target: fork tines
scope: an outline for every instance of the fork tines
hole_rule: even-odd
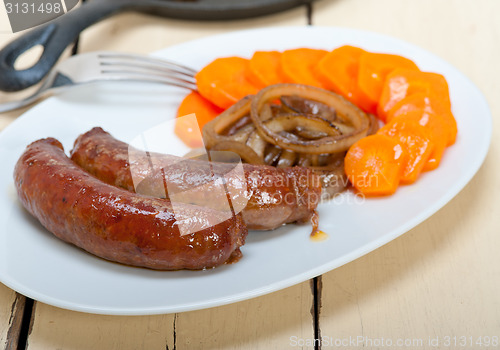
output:
[[[109,75],[109,78],[154,82],[186,88],[192,90],[196,90],[195,70],[177,63],[154,58],[131,54],[109,53],[100,53],[98,56],[102,74]]]

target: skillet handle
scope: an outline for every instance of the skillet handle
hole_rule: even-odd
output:
[[[41,81],[48,73],[56,63],[62,53],[70,44],[76,40],[81,31],[100,20],[124,9],[129,5],[128,1],[93,0],[54,20],[32,30],[11,42],[0,51],[0,91],[19,91],[34,85]],[[16,70],[14,64],[19,56],[36,45],[42,45],[44,50],[40,58],[32,67],[22,70]]]

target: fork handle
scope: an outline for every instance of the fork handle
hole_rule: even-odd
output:
[[[124,9],[129,5],[128,1],[91,1],[72,11],[44,25],[34,29],[10,43],[0,51],[0,91],[19,91],[34,85],[41,81],[53,67],[65,49],[76,40],[81,31],[100,20]],[[43,53],[36,63],[27,69],[18,70],[13,66],[19,56],[36,45],[43,45]]]

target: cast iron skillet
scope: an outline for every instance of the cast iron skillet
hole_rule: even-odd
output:
[[[91,0],[78,8],[48,23],[31,30],[10,43],[0,51],[0,91],[18,91],[29,87],[41,81],[55,64],[62,53],[78,36],[87,27],[105,18],[124,11],[135,11],[173,18],[196,20],[232,20],[259,16],[278,12],[309,3],[315,0],[153,0]],[[32,67],[22,70],[16,70],[13,65],[20,55],[36,45],[42,45],[44,50],[38,61]]]

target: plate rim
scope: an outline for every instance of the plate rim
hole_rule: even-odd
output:
[[[292,286],[337,268],[362,256],[384,245],[412,229],[427,219],[441,209],[467,185],[478,171],[486,159],[491,143],[493,122],[490,107],[483,93],[468,77],[447,61],[427,50],[406,41],[387,35],[374,32],[344,27],[324,26],[281,26],[241,30],[213,35],[188,41],[153,52],[152,56],[162,55],[164,51],[172,50],[179,47],[191,45],[207,40],[222,39],[227,36],[238,36],[244,34],[272,31],[286,31],[295,30],[306,31],[310,30],[343,31],[364,36],[373,36],[396,42],[401,45],[424,52],[440,63],[446,65],[468,82],[482,102],[488,115],[488,124],[485,129],[489,131],[480,144],[480,157],[476,157],[475,161],[468,169],[467,173],[461,177],[460,183],[453,186],[453,191],[449,191],[437,201],[433,202],[424,212],[400,226],[390,234],[386,234],[371,242],[358,247],[349,253],[314,268],[288,278],[274,282],[266,288],[259,288],[234,294],[229,298],[225,297],[213,298],[207,301],[181,304],[174,307],[138,308],[114,308],[92,307],[58,300],[19,284],[0,275],[0,282],[24,295],[45,303],[65,309],[95,314],[116,315],[148,315],[199,310],[224,305],[249,299],[260,296]],[[31,110],[58,97],[51,97],[30,109],[17,118],[0,132],[0,144],[11,128],[13,128],[28,115]]]

